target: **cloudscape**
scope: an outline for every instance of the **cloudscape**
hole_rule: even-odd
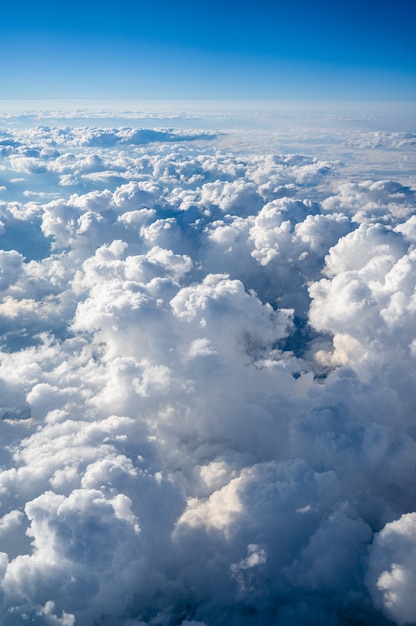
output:
[[[415,327],[416,227],[414,187],[415,133],[373,129],[387,124],[386,118],[348,117],[296,118],[294,128],[265,114],[254,132],[232,117],[151,109],[151,113],[91,110],[2,113],[0,182],[1,472],[1,612],[3,624],[159,626],[380,625],[416,623],[416,526]],[[159,127],[153,115],[170,116],[171,126]]]
[[[0,92],[0,623],[5,626],[416,626],[416,143],[414,7],[401,0],[371,8],[367,3],[258,3],[120,2],[113,6],[94,2],[22,2],[2,7],[0,49],[4,62]]]

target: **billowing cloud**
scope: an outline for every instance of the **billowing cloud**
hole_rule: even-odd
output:
[[[416,513],[409,513],[401,516],[398,520],[388,523],[375,537],[370,554],[370,563],[368,583],[376,605],[380,606],[387,616],[391,618],[398,624],[408,624],[414,622],[416,611],[416,603],[414,594],[415,580],[415,572],[414,568],[416,543],[415,539],[416,527]]]
[[[339,210],[353,215],[353,219],[360,222],[395,223],[412,214],[416,200],[416,195],[413,189],[390,180],[382,180],[380,181],[364,181],[357,183],[346,183],[341,185],[337,194],[324,200],[323,208],[329,210]]]
[[[403,625],[416,623],[415,585],[416,437],[414,414],[416,341],[415,192],[406,175],[399,180],[373,177],[378,165],[395,151],[412,151],[412,136],[401,133],[350,133],[347,148],[359,155],[377,150],[371,177],[347,162],[343,151],[331,158],[300,153],[297,134],[285,133],[294,143],[290,154],[264,153],[251,132],[225,136],[209,131],[100,126],[71,127],[66,115],[57,126],[11,126],[1,134],[0,269],[0,432],[0,617],[3,625],[118,626],[282,626]]]

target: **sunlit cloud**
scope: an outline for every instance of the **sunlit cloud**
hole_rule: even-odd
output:
[[[280,127],[270,132],[270,119],[263,120],[255,133],[245,125],[216,128],[212,117],[181,116],[184,129],[118,124],[96,111],[93,125],[68,125],[69,113],[55,124],[38,113],[38,122],[17,116],[1,133],[0,242],[0,415],[1,419],[0,608],[2,624],[152,626],[210,626],[388,624],[414,623],[416,452],[414,415],[416,299],[415,192],[410,173],[414,159],[414,138],[407,132],[350,128],[336,115],[331,143],[327,131],[303,120],[305,133]],[[395,176],[377,176],[389,162]]]

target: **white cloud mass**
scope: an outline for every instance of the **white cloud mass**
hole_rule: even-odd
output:
[[[414,404],[416,379],[416,192],[407,170],[393,178],[375,176],[387,159],[414,158],[414,134],[346,130],[331,153],[260,151],[252,131],[231,131],[68,125],[68,116],[60,124],[32,126],[17,117],[0,131],[0,430],[0,622],[5,626],[271,626],[379,626],[416,624],[416,426]],[[364,154],[374,156],[375,168],[363,171]]]

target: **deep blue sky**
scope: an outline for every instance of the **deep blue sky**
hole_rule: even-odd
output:
[[[415,41],[416,3],[412,0],[398,0],[391,2],[300,0],[290,3],[264,0],[249,2],[180,0],[176,2],[117,0],[111,3],[75,0],[63,2],[23,0],[2,6],[0,29],[0,50],[2,61],[2,75],[0,81],[0,98],[220,98],[356,100],[414,100],[416,95],[416,45]]]

